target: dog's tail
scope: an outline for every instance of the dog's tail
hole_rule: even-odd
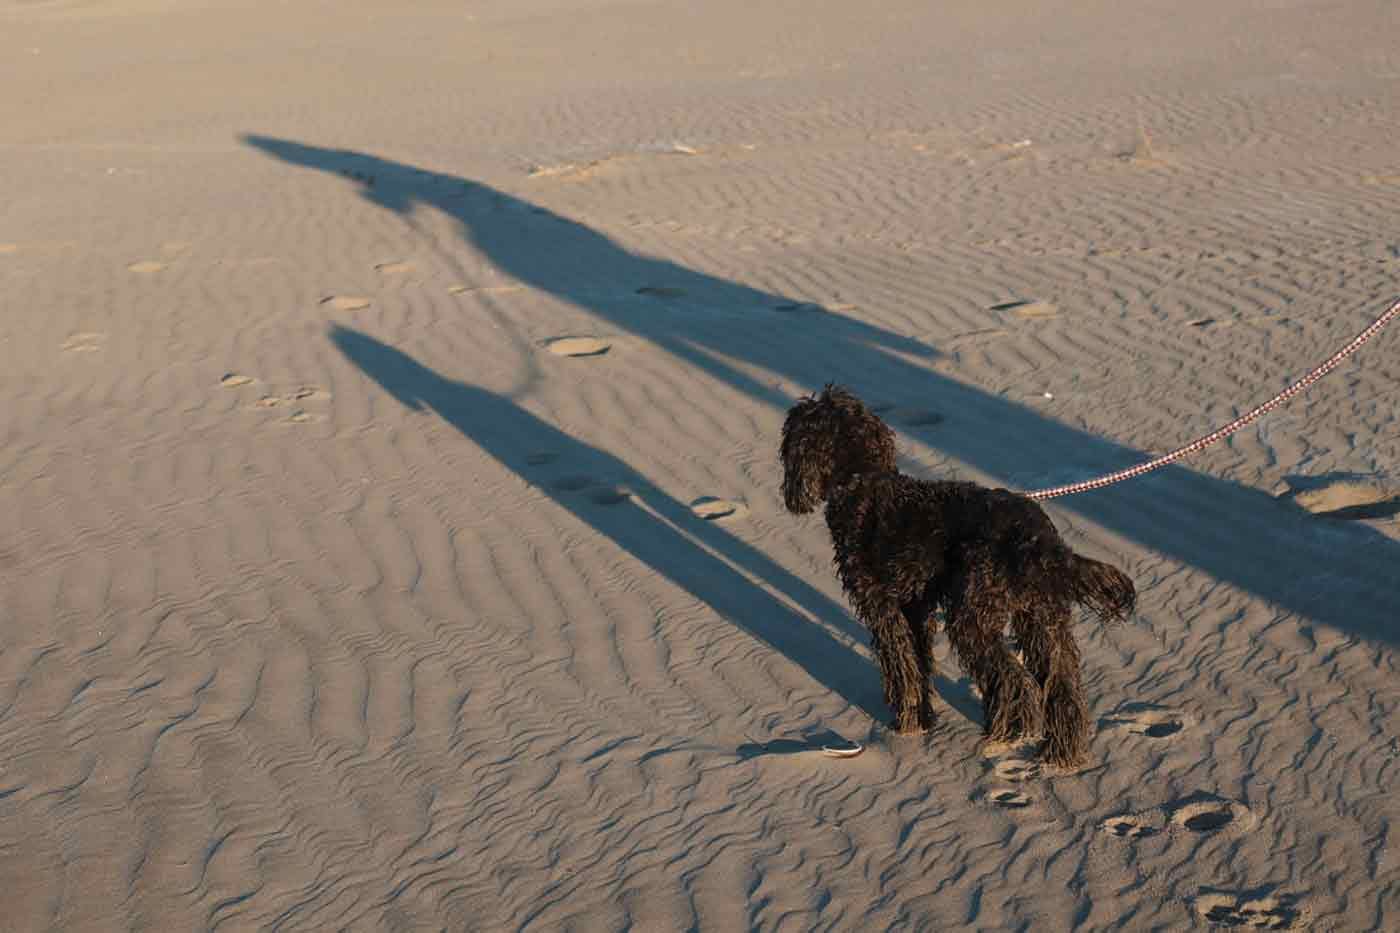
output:
[[[1087,607],[1102,620],[1106,622],[1124,621],[1133,611],[1136,601],[1136,591],[1131,579],[1123,572],[1108,564],[1075,554],[1071,556],[1070,583],[1074,601]]]

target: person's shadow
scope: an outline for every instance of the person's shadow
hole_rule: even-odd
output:
[[[463,234],[501,272],[641,336],[666,351],[748,395],[782,408],[792,403],[790,396],[729,364],[735,357],[777,372],[791,367],[792,335],[817,328],[823,338],[818,357],[858,360],[866,369],[866,380],[880,377],[880,357],[935,357],[935,351],[924,343],[813,304],[770,293],[629,250],[591,228],[480,183],[351,152],[324,149],[251,134],[246,142],[284,161],[342,175],[356,183],[367,200],[407,217],[417,205],[429,205],[458,220]]]
[[[507,397],[467,383],[446,379],[402,352],[348,327],[334,326],[330,338],[343,355],[401,403],[413,410],[434,412],[494,458],[607,539],[737,625],[788,657],[819,682],[878,720],[887,719],[874,666],[848,646],[789,607],[751,579],[759,579],[826,624],[860,637],[863,633],[838,604],[716,524],[697,517],[689,507],[671,498],[613,455],[577,440],[539,419]]]
[[[1059,484],[1140,462],[1144,454],[1053,420],[1012,401],[962,384],[921,364],[936,351],[924,344],[830,311],[778,310],[811,306],[633,251],[583,224],[475,181],[350,151],[317,147],[265,136],[247,135],[247,144],[289,163],[349,177],[374,204],[407,216],[418,205],[433,207],[457,221],[463,240],[519,282],[562,299],[620,328],[644,337],[731,388],[782,411],[793,399],[729,361],[757,368],[810,388],[839,381],[870,397],[934,407],[944,420],[924,442],[1010,488]],[[1056,501],[1059,505],[1123,537],[1261,598],[1278,608],[1355,635],[1400,644],[1394,609],[1400,594],[1394,569],[1400,562],[1400,544],[1368,526],[1319,518],[1255,489],[1173,465],[1126,484]],[[1030,458],[1064,465],[1056,470],[1026,469]]]

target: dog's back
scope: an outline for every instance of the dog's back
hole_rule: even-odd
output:
[[[898,590],[902,599],[912,599],[933,580],[957,568],[957,562],[972,552],[988,553],[1005,573],[1009,589],[1044,594],[1059,590],[1068,602],[1085,605],[1105,620],[1126,618],[1135,604],[1135,590],[1130,579],[1115,567],[1075,554],[1063,540],[1047,513],[1033,500],[1005,489],[990,489],[971,482],[922,480],[893,471],[855,477],[827,502],[826,517],[839,563],[858,550],[871,568],[878,568],[882,581]]]

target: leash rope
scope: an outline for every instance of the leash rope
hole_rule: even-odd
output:
[[[1026,497],[1035,500],[1043,500],[1101,488],[1150,472],[1200,450],[1233,433],[1300,393],[1325,375],[1369,340],[1396,316],[1400,314],[1400,300],[1396,300],[1373,322],[1347,344],[1303,377],[1269,400],[1211,433],[1158,458],[1112,473],[1088,480],[1024,493]]]

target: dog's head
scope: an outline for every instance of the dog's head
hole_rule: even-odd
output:
[[[784,472],[782,491],[787,510],[799,514],[809,512],[828,498],[833,483],[839,483],[858,473],[888,472],[896,469],[894,434],[885,423],[844,387],[828,384],[819,395],[804,397],[789,410],[782,432],[781,456]]]

